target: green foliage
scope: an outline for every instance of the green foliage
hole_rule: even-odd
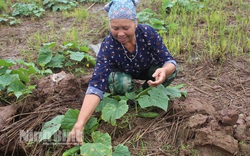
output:
[[[62,129],[66,130],[70,130],[72,129],[74,125],[77,120],[77,118],[79,114],[79,110],[71,110],[70,108],[70,110],[66,112],[62,121],[61,128],[62,126]]]
[[[91,135],[98,127],[99,123],[98,125],[98,121],[97,118],[91,117],[88,121],[84,129],[84,133],[87,135]]]
[[[42,8],[33,3],[34,4],[25,4],[18,2],[20,3],[16,3],[12,6],[14,10],[12,13],[12,16],[32,16],[41,17],[42,15],[43,13],[44,15],[45,10]]]
[[[0,0],[0,12],[5,11],[7,8],[6,4],[4,0]]]
[[[51,49],[55,47],[57,43],[53,42],[52,42],[50,43],[43,44],[43,47],[40,49],[38,57],[37,62],[42,68],[43,70],[48,69],[63,68],[67,67],[70,71],[74,69],[76,71],[72,71],[76,73],[83,71],[82,70],[82,66],[83,67],[89,67],[95,65],[95,58],[89,54],[88,55],[89,48],[85,46],[81,46],[76,43],[72,42],[68,42],[61,46],[62,49],[57,51],[54,55],[53,51]],[[80,66],[79,67],[79,68],[76,67]],[[80,69],[81,69],[81,70],[77,70]]]
[[[128,110],[128,108],[127,101],[125,100],[119,100],[121,101],[113,100],[109,100],[113,102],[107,102],[105,106],[103,107],[102,112],[102,116],[101,116],[104,121],[111,123],[111,125],[115,126],[116,124],[116,119],[118,119],[122,117]]]
[[[92,136],[93,142],[91,143],[86,143],[84,144],[80,147],[81,155],[85,155],[88,156],[88,155],[95,156],[108,156],[112,155],[111,137],[110,136],[108,133],[103,134],[98,131],[94,132],[93,131]]]
[[[50,139],[54,133],[55,133],[60,129],[62,122],[63,118],[64,120],[64,115],[59,115],[53,118],[53,119],[49,121],[44,124],[41,130],[41,132],[39,136],[39,142],[41,142],[41,141]]]
[[[70,149],[65,151],[62,155],[63,156],[70,156],[79,155],[76,153],[80,150],[80,146],[76,146],[72,148],[70,148]]]
[[[168,103],[170,99],[176,98],[180,98],[181,96],[185,96],[186,98],[186,91],[180,91],[179,89],[183,87],[182,83],[181,85],[164,87],[163,85],[159,85],[158,87],[150,87],[138,93],[136,91],[128,93],[127,93],[123,96],[109,94],[109,96],[105,96],[101,102],[100,102],[95,111],[97,112],[101,112],[102,114],[101,116],[103,120],[109,123],[114,126],[118,126],[116,124],[116,120],[121,118],[127,113],[128,109],[128,100],[133,100],[134,102],[139,104],[142,109],[144,109],[150,107],[157,107],[165,111],[168,109]]]
[[[19,21],[21,20],[19,20],[14,17],[10,16],[6,14],[2,14],[1,16],[0,14],[0,23],[5,24],[14,25],[22,23]]]
[[[130,156],[130,154],[127,146],[124,146],[120,144],[119,145],[114,147],[114,153],[113,151],[112,156]]]
[[[158,107],[166,111],[168,106],[168,101],[170,98],[181,97],[182,95],[186,95],[185,92],[179,91],[178,89],[183,87],[182,83],[181,85],[169,87],[165,88],[162,84],[158,87],[149,87],[148,89],[144,90],[137,94],[135,92],[126,94],[126,96],[120,96],[116,95],[111,98],[111,94],[105,95],[104,98],[96,109],[96,112],[101,112],[101,118],[105,121],[111,123],[111,125],[116,126],[116,120],[124,116],[128,111],[128,106],[127,101],[131,98],[138,101],[144,101],[139,105],[143,108],[154,106]],[[80,151],[81,155],[105,156],[108,155],[117,156],[119,155],[130,156],[130,153],[127,147],[122,145],[118,145],[112,149],[111,138],[108,133],[103,133],[96,131],[99,124],[97,118],[91,117],[88,121],[84,128],[84,144],[80,146]],[[44,124],[41,134],[39,137],[40,142],[44,140],[50,139],[54,133],[55,133],[60,129],[64,131],[69,131],[72,129],[78,118],[79,110],[70,109],[63,115],[59,115]],[[140,113],[141,117],[153,118],[158,116],[158,113],[152,112],[148,112],[146,113]],[[66,151],[66,153],[76,152],[79,147],[73,147],[73,149]],[[161,96],[167,97],[164,102]],[[148,101],[143,100],[146,96]],[[85,139],[90,137],[91,134],[91,139]],[[156,99],[161,99],[155,102]],[[158,102],[160,104],[155,104]]]
[[[93,2],[102,3],[110,1],[108,0],[78,0],[81,2]]]
[[[107,133],[102,133],[96,130],[98,127],[98,123],[96,118],[92,116],[85,126],[84,131],[84,135],[91,135],[91,140],[86,139],[84,140],[84,144],[80,146],[80,149],[81,155],[89,155],[96,156],[94,155],[101,156],[112,155],[116,156],[122,153],[122,155],[127,156],[131,156],[127,147],[120,144],[118,146],[114,147],[114,152],[112,149],[111,138],[109,134]],[[51,120],[45,123],[42,128],[41,132],[39,136],[39,141],[45,141],[51,139],[54,134],[59,130],[67,131],[71,130],[77,119],[80,110],[76,110],[70,109],[64,114],[66,115],[59,115],[55,117]],[[76,146],[64,152],[63,155],[72,155],[76,154],[79,149],[79,146]]]
[[[165,87],[162,85],[157,86],[159,87],[154,87],[150,90],[148,91],[148,95],[142,95],[138,100],[139,105],[143,108],[154,106],[158,107],[166,111],[168,107],[169,96],[168,98],[167,93]]]
[[[155,112],[143,112],[137,115],[140,117],[145,118],[155,118],[159,116],[159,114]]]
[[[162,0],[162,9],[168,12],[171,8],[176,7],[174,8],[178,8],[178,11],[179,13],[183,11],[184,9],[186,12],[190,12],[199,10],[203,8],[203,5],[201,4],[196,0]]]
[[[44,0],[43,5],[44,5],[46,9],[51,9],[55,12],[58,11],[69,10],[74,7],[76,7],[78,3],[77,2],[76,0]]]
[[[139,23],[142,23],[150,25],[157,30],[162,32],[166,32],[168,30],[175,29],[179,28],[177,24],[172,22],[168,23],[169,21],[165,21],[166,19],[166,13],[168,13],[171,9],[175,8],[178,9],[178,12],[185,10],[187,12],[196,11],[204,7],[203,6],[195,0],[162,0],[162,13],[160,14],[155,13],[154,11],[148,8],[147,8],[143,10],[137,14],[139,21]]]
[[[146,9],[145,9],[137,14],[139,21],[139,23],[142,23],[150,25],[157,30],[166,30],[164,21],[160,19],[163,17],[157,15],[155,12],[148,8]]]
[[[63,13],[63,17],[68,18],[75,18],[77,21],[83,23],[81,22],[86,22],[87,19],[88,21],[89,15],[89,11],[87,10],[82,10],[84,9],[77,7],[79,8],[77,8],[72,11],[64,11]],[[72,32],[73,34],[73,29]]]
[[[30,77],[39,73],[41,72],[35,67],[34,63],[28,63],[22,60],[16,60],[16,61],[9,59],[8,60],[0,59],[0,89],[1,93],[0,97],[5,100],[12,94],[14,94],[17,99],[21,96],[24,95],[30,94],[35,87],[36,86],[29,85],[30,79]],[[15,66],[19,66],[19,68],[11,69]]]

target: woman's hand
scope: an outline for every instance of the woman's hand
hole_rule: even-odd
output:
[[[87,122],[91,116],[95,109],[99,103],[100,102],[100,98],[97,95],[93,94],[86,94],[84,99],[83,102],[82,107],[78,116],[77,122],[75,124],[73,128],[69,134],[66,143],[69,148],[72,146],[78,145],[83,143],[83,133],[84,127]]]
[[[71,131],[68,136],[67,141],[66,143],[68,148],[71,148],[72,146],[81,145],[83,142],[84,137],[83,133],[84,127],[83,128],[82,124],[76,123]]]
[[[149,86],[153,86],[153,87],[157,86],[165,81],[166,77],[167,77],[167,73],[165,68],[159,68],[154,72],[155,73],[151,76],[155,78],[155,81],[149,80],[148,80],[147,84],[148,82]]]
[[[170,63],[166,62],[168,63],[165,63],[163,67],[157,69],[152,76],[153,77],[155,78],[155,81],[149,80],[147,82],[149,85],[150,86],[156,87],[157,86],[160,84],[162,84],[168,76],[169,76],[174,72],[176,68],[174,64]]]

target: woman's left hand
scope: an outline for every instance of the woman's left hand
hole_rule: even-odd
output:
[[[165,68],[159,68],[154,72],[155,73],[151,76],[155,78],[155,81],[149,80],[146,82],[150,85],[148,86],[153,86],[153,87],[157,86],[165,81],[167,73]]]
[[[167,63],[169,62],[165,63],[163,67],[162,68],[158,68],[154,73],[154,74],[151,76],[155,78],[155,81],[149,80],[146,82],[150,85],[148,86],[153,86],[153,87],[157,86],[165,81],[165,79],[173,73],[176,69],[175,65],[171,63]]]

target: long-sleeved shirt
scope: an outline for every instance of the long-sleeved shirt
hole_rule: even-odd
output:
[[[172,56],[163,42],[161,37],[154,28],[148,25],[139,24],[135,31],[136,41],[136,48],[135,52],[131,53],[117,40],[113,37],[111,33],[104,39],[102,43],[98,54],[95,68],[91,79],[90,80],[88,88],[85,94],[97,94],[102,100],[104,92],[107,88],[108,84],[108,80],[109,74],[113,71],[120,71],[128,74],[133,77],[131,78],[145,80],[145,74],[152,65],[155,65],[160,67],[164,65],[166,62],[170,62],[177,66],[176,62]]]

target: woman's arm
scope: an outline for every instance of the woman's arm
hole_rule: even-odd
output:
[[[77,121],[75,124],[73,128],[69,134],[67,139],[67,143],[68,147],[72,147],[70,146],[75,145],[82,144],[83,140],[83,133],[84,127],[87,122],[93,113],[95,109],[99,103],[100,101],[100,99],[97,95],[93,94],[86,94],[80,111]]]

